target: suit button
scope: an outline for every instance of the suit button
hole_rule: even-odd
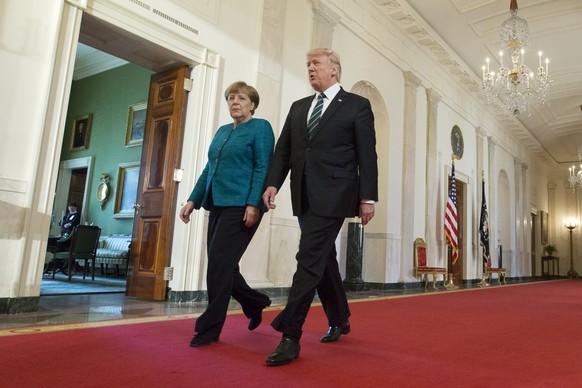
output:
[[[307,150],[305,151],[309,152],[310,151],[310,147],[309,147],[305,149]]]

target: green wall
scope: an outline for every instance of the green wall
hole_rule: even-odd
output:
[[[102,235],[117,233],[131,233],[133,225],[133,218],[115,218],[114,213],[119,163],[139,162],[141,158],[142,145],[127,147],[125,143],[129,106],[147,101],[150,79],[152,72],[132,64],[128,64],[72,83],[66,126],[61,156],[61,161],[92,156],[94,157],[94,167],[88,183],[88,202],[85,221],[99,226],[102,230]],[[92,123],[90,131],[88,148],[84,150],[70,150],[73,123],[75,118],[90,113],[92,114]],[[97,188],[100,183],[100,177],[103,172],[110,175],[110,196],[102,210],[96,195]]]

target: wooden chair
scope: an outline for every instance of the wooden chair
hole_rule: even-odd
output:
[[[436,280],[438,275],[443,275],[443,283],[446,283],[447,269],[443,267],[431,267],[427,266],[426,248],[426,244],[422,238],[417,238],[414,242],[414,268],[416,277],[422,277],[424,284],[424,288],[427,289],[428,287],[428,275],[432,275],[433,281],[433,289],[437,289],[436,284]]]
[[[55,259],[55,254],[58,252],[64,252],[69,250],[72,238],[72,234],[66,236],[60,237],[49,237],[47,245],[47,253],[45,257],[45,266],[44,270],[43,275],[48,273],[52,271],[52,279],[55,279],[55,275],[57,271],[65,272],[64,271],[63,259]]]
[[[58,252],[54,254],[54,259],[66,259],[68,266],[68,280],[71,281],[72,275],[76,260],[85,260],[83,268],[83,279],[85,279],[89,260],[92,261],[92,280],[94,280],[96,251],[98,246],[101,229],[95,226],[78,225],[73,231],[69,250],[64,252]]]

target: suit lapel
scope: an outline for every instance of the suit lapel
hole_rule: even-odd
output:
[[[299,109],[299,113],[296,117],[302,118],[300,122],[300,126],[302,135],[306,140],[308,138],[307,123],[309,110],[312,102],[315,97],[315,95],[312,96],[304,99],[302,104],[300,105]]]
[[[347,96],[347,93],[341,87],[340,90],[336,95],[327,108],[322,116],[318,125],[313,131],[314,132],[311,137],[311,140],[318,136],[326,122],[327,122],[343,104],[344,100]]]

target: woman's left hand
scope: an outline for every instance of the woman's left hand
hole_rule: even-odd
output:
[[[255,207],[256,206],[247,205],[245,211],[245,212],[243,219],[244,223],[245,221],[245,226],[248,228],[252,227],[259,219],[260,217],[260,212],[259,208]]]

